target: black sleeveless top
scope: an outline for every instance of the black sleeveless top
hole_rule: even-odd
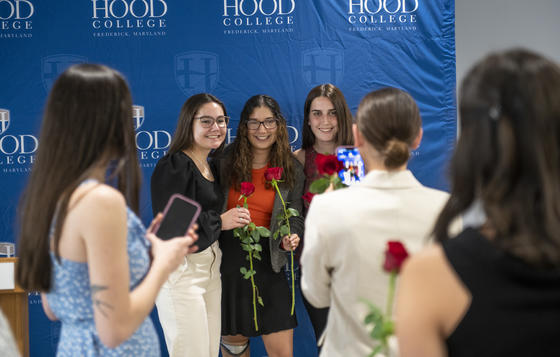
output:
[[[560,269],[546,270],[535,268],[498,248],[474,229],[468,228],[457,237],[443,243],[443,247],[446,257],[462,282],[472,295],[472,302],[465,315],[456,328],[446,341],[449,357],[464,356],[473,357],[494,356],[560,356]]]

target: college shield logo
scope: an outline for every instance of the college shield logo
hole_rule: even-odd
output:
[[[8,128],[10,123],[10,114],[9,110],[0,108],[0,135],[4,133]]]
[[[344,60],[342,51],[335,49],[323,49],[317,48],[302,52],[302,64],[303,78],[306,84],[311,87],[325,83],[331,83],[339,87],[343,79],[344,71]]]
[[[133,120],[134,128],[135,130],[139,129],[142,125],[144,121],[144,107],[142,106],[137,105],[133,105],[132,109],[133,115]]]
[[[176,81],[178,86],[185,95],[190,96],[197,93],[206,92],[210,92],[216,87],[219,77],[219,64],[218,55],[210,52],[192,51],[176,55],[174,68]]]
[[[68,54],[61,54],[44,57],[41,61],[41,76],[44,87],[48,93],[55,81],[62,72],[72,65],[87,62],[87,58],[86,57]]]

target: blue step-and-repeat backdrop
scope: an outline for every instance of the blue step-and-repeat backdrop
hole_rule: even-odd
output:
[[[423,118],[424,138],[421,146],[414,154],[409,166],[422,183],[433,187],[446,189],[445,167],[456,137],[454,1],[450,0],[64,0],[0,0],[0,241],[14,242],[17,233],[16,208],[39,145],[38,135],[44,103],[54,80],[71,64],[85,62],[103,63],[119,70],[127,77],[132,92],[138,153],[144,177],[142,193],[142,219],[147,224],[152,218],[149,193],[149,179],[156,162],[166,153],[182,104],[191,94],[208,91],[223,100],[232,119],[227,140],[233,140],[243,103],[253,94],[264,93],[277,99],[288,122],[293,149],[300,147],[304,100],[309,90],[318,84],[333,83],[342,90],[354,114],[363,95],[387,85],[403,88],[417,100]],[[30,293],[30,343],[32,356],[50,356],[55,354],[59,325],[48,321],[42,311],[38,294]],[[300,325],[295,332],[295,356],[306,356],[314,354],[313,334],[301,303],[297,311]],[[252,348],[255,356],[266,355],[258,341]]]

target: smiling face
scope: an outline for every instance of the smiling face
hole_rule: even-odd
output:
[[[205,150],[217,149],[225,139],[227,127],[219,128],[216,122],[208,128],[204,128],[198,118],[205,116],[211,117],[215,119],[220,116],[224,116],[224,112],[221,106],[213,102],[203,104],[194,116],[195,120],[193,120],[193,128],[194,146],[200,149]]]
[[[334,142],[338,131],[337,114],[333,104],[329,98],[322,96],[313,99],[310,107],[309,118],[309,125],[315,137],[316,141],[330,142]]]
[[[259,127],[255,130],[248,129],[248,139],[253,148],[254,149],[269,150],[276,141],[276,135],[278,126],[272,129],[267,129],[264,124],[265,121],[269,121],[275,117],[272,112],[267,106],[262,106],[260,107],[256,107],[253,111],[249,116],[249,121],[254,120],[258,121],[260,123]]]

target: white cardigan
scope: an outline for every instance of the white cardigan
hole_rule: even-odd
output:
[[[379,171],[370,171],[362,182],[349,188],[314,196],[306,219],[304,245],[301,261],[302,269],[302,290],[309,302],[317,307],[330,307],[321,356],[368,356],[375,344],[370,338],[364,322],[368,307],[360,299],[368,299],[385,312],[389,275],[382,268],[387,240],[399,240],[404,243],[410,253],[419,251],[426,243],[436,218],[448,198],[448,193],[422,186],[409,170],[395,172]]]

